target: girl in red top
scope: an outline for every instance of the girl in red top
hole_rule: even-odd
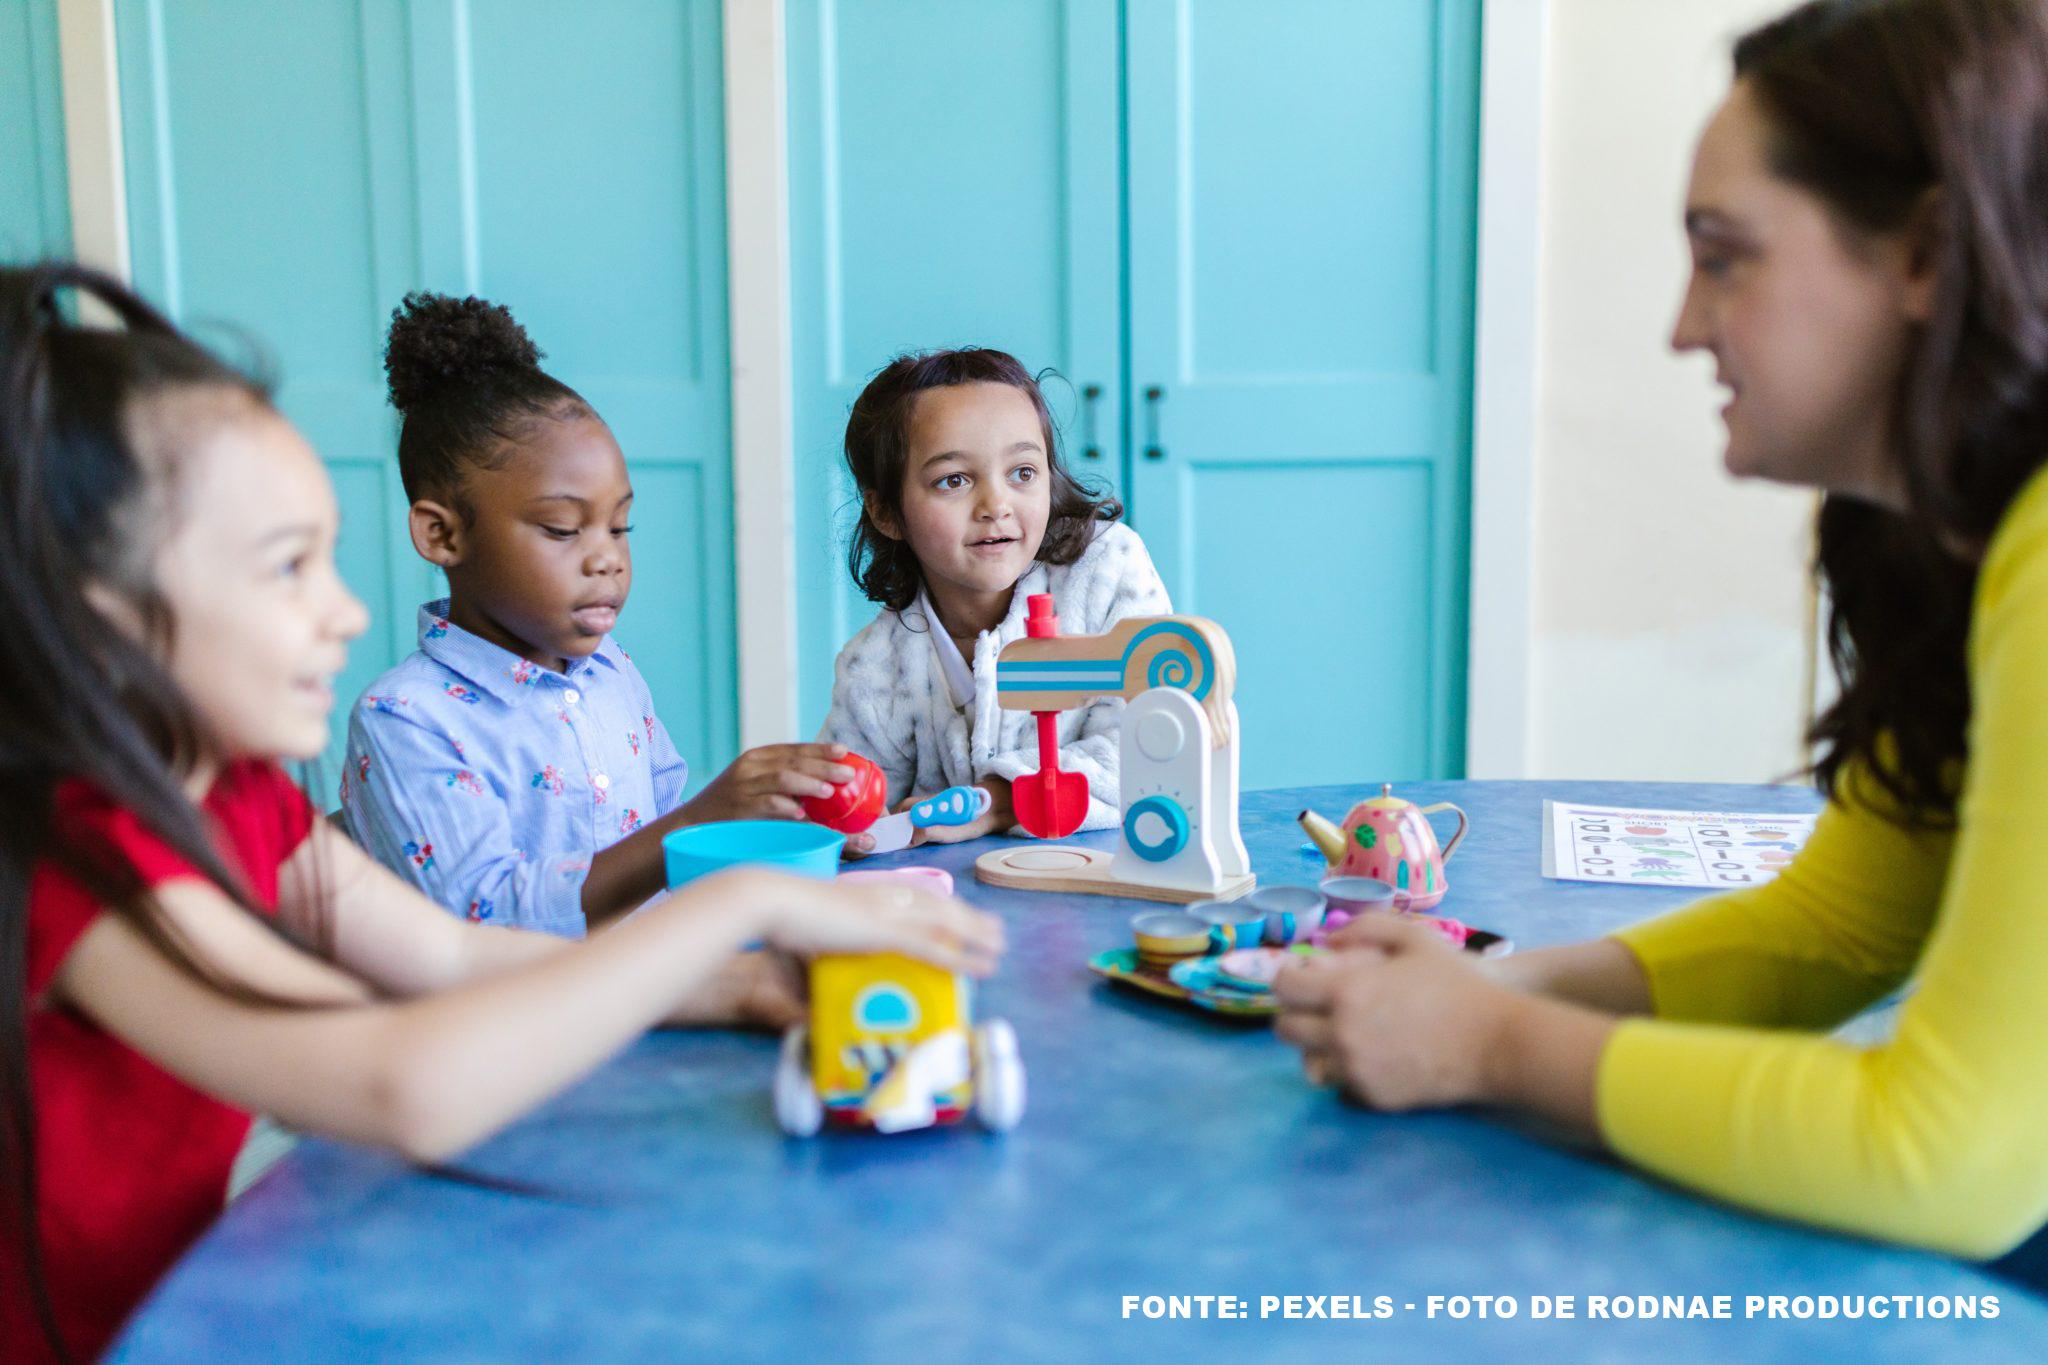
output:
[[[0,1360],[74,1359],[96,1355],[149,1286],[221,1208],[230,1163],[256,1110],[303,1130],[389,1147],[418,1162],[438,1162],[483,1138],[660,1021],[783,1023],[800,1006],[760,956],[738,953],[753,938],[799,953],[903,951],[952,969],[986,974],[1001,946],[1000,924],[957,903],[901,888],[843,887],[747,869],[698,882],[583,943],[449,918],[319,820],[276,764],[325,747],[332,681],[366,615],[335,574],[336,503],[321,461],[257,388],[210,357],[113,280],[73,266],[0,270],[0,752]],[[64,290],[95,296],[123,322],[119,330],[73,326],[59,308]]]

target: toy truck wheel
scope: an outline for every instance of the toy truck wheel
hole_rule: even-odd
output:
[[[777,1121],[784,1134],[797,1137],[812,1137],[820,1130],[823,1120],[823,1105],[818,1096],[811,1075],[807,1027],[798,1024],[785,1033],[778,1058],[773,1087],[773,1102]]]
[[[974,1029],[973,1063],[976,1116],[983,1126],[993,1131],[1008,1131],[1020,1121],[1026,1106],[1026,1077],[1014,1030],[1006,1021],[992,1018]]]

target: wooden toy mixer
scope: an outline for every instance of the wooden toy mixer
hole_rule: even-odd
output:
[[[1085,775],[1058,770],[1057,714],[1111,696],[1128,700],[1121,721],[1121,844],[1114,854],[1071,845],[1043,845],[994,851],[976,860],[977,879],[1007,888],[1095,893],[1171,901],[1233,898],[1255,884],[1238,824],[1239,773],[1234,655],[1227,635],[1213,621],[1187,616],[1133,618],[1098,636],[1060,637],[1049,595],[1029,598],[1028,636],[1004,648],[997,665],[997,700],[1003,709],[1031,711],[1038,717],[1041,770],[1015,779],[1011,790],[1020,825],[1043,839],[1070,835],[1085,817],[1089,791]]]

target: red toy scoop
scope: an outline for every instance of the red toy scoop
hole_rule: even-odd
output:
[[[1063,771],[1058,767],[1057,711],[1034,711],[1039,741],[1040,771],[1018,777],[1012,784],[1012,799],[1017,822],[1037,838],[1062,838],[1075,832],[1086,816],[1089,803],[1089,785],[1085,774]],[[1036,593],[1028,598],[1027,635],[1035,639],[1057,636],[1058,622],[1050,595]]]

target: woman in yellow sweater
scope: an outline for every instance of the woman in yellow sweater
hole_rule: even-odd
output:
[[[1978,1258],[2001,1257],[2013,1276],[2046,1286],[2048,1198],[2048,477],[2048,143],[2048,7],[2039,0],[1816,0],[1737,43],[1734,86],[1700,138],[1684,216],[1694,260],[1672,344],[1710,353],[1728,393],[1726,462],[1731,472],[1825,489],[1817,569],[1831,592],[1830,646],[1842,692],[1814,729],[1828,805],[1808,846],[1777,881],[1708,900],[1601,940],[1475,966],[1432,934],[1382,916],[1353,923],[1343,952],[1282,975],[1280,1034],[1302,1048],[1307,1072],[1380,1109],[1476,1102],[1528,1109],[1595,1133],[1619,1154],[1681,1184],[1771,1213]],[[1911,981],[1890,1041],[1857,1047],[1824,1032]]]

